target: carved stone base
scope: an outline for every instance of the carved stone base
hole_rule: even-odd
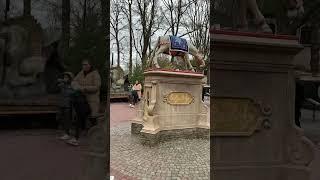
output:
[[[162,131],[187,129],[200,128],[209,129],[208,108],[201,99],[202,91],[202,79],[204,78],[203,74],[191,72],[183,72],[160,70],[153,70],[145,72],[144,97],[140,104],[137,117],[134,121],[140,122],[143,126],[141,133],[157,134]]]
[[[209,129],[197,128],[190,128],[186,129],[181,129],[167,130],[161,131],[158,133],[154,134],[141,132],[142,133],[139,133],[141,139],[141,143],[145,145],[152,146],[154,146],[160,143],[160,142],[164,142],[172,140],[181,139],[181,138],[188,139],[200,138],[203,139],[209,139],[210,135],[210,131]]]

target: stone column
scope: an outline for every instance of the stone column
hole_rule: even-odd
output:
[[[144,106],[144,97],[142,97],[140,101],[139,103],[138,101],[138,108],[136,116],[132,121],[131,119],[131,133],[134,134],[139,134],[143,127],[143,122]]]
[[[308,166],[314,157],[313,144],[303,134],[302,130],[294,126],[294,97],[295,91],[292,62],[294,57],[302,48],[297,39],[292,37],[218,31],[211,31],[211,38],[213,45],[211,56],[211,77],[213,84],[213,95],[211,99],[211,131],[211,137],[214,147],[213,158],[214,166],[213,173],[215,179],[224,180],[258,180],[308,180],[310,174]]]
[[[107,179],[105,178],[109,176],[109,174],[107,174],[107,157],[107,145],[107,137],[108,139],[107,133],[108,133],[102,123],[99,123],[99,124],[91,128],[90,129],[88,133],[89,141],[89,145],[88,152],[85,153],[86,161],[86,165],[83,170],[81,176],[78,180],[91,180],[95,179],[98,180],[102,180]]]

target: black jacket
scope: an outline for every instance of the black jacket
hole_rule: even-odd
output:
[[[91,114],[91,110],[90,106],[87,101],[86,96],[82,93],[78,91],[75,93],[74,94],[72,100],[72,104],[74,108],[76,113],[79,117],[83,117],[83,118],[87,117]]]

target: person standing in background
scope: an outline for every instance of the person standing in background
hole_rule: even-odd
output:
[[[74,89],[80,91],[85,96],[86,100],[90,107],[90,115],[93,116],[97,116],[99,112],[100,106],[100,98],[101,78],[99,72],[93,67],[89,60],[86,59],[82,61],[82,71],[79,72],[74,79],[71,84]],[[81,120],[82,128],[87,130],[90,127],[87,127],[87,118],[82,116],[80,116]],[[78,144],[77,140],[76,142],[72,142],[70,143]]]
[[[79,88],[80,91],[84,93],[90,106],[91,110],[91,115],[95,117],[98,113],[100,105],[100,96],[101,78],[99,73],[91,64],[89,60],[84,60],[83,62],[82,60],[82,65],[83,69],[77,75],[74,79],[72,83],[72,87]]]
[[[134,87],[132,87],[135,92],[136,90],[138,97],[139,102],[141,98],[141,94],[142,86],[139,82],[138,79],[133,86]]]

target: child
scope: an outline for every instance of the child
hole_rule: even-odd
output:
[[[58,87],[59,85],[61,94],[60,109],[60,113],[61,115],[63,128],[65,132],[63,136],[60,137],[61,140],[67,140],[71,139],[70,132],[70,131],[72,124],[72,96],[74,92],[74,91],[71,87],[71,82],[73,78],[73,74],[70,72],[67,72],[63,73],[63,79],[58,79]]]

